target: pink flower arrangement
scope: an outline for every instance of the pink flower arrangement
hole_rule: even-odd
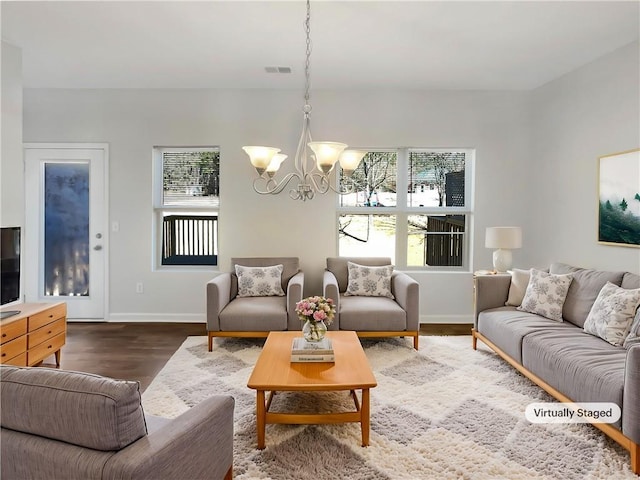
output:
[[[301,321],[309,321],[313,323],[323,321],[326,325],[330,325],[334,321],[336,310],[335,305],[332,299],[319,296],[311,296],[313,297],[308,297],[296,303],[296,313]]]

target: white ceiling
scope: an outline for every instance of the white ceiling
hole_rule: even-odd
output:
[[[360,88],[528,90],[541,85],[622,46],[640,38],[640,1],[552,1],[544,2],[326,1],[314,0],[312,4],[311,31],[313,50],[311,61],[312,88]],[[306,10],[305,1],[237,1],[101,2],[1,2],[2,40],[22,48],[25,88],[302,88],[305,45],[303,23]],[[265,73],[265,66],[291,66],[291,75]]]

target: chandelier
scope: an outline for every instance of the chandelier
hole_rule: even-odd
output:
[[[304,24],[306,35],[305,90],[303,112],[303,125],[294,160],[295,171],[289,173],[278,181],[274,177],[288,155],[281,154],[278,148],[259,146],[242,146],[258,174],[252,185],[258,194],[279,194],[291,184],[289,194],[292,199],[305,201],[313,198],[316,193],[324,194],[331,190],[340,194],[351,193],[354,189],[354,184],[350,180],[354,171],[367,152],[360,150],[346,150],[347,145],[343,143],[325,141],[321,142],[314,142],[311,137],[310,124],[310,62],[311,50],[310,27],[310,1],[306,0],[307,10]],[[330,177],[336,163],[340,164],[343,175],[347,181],[342,182],[338,190],[333,186]]]

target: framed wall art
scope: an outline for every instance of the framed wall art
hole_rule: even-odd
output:
[[[631,247],[640,247],[640,149],[636,149],[599,157],[599,194],[598,242],[602,244]]]

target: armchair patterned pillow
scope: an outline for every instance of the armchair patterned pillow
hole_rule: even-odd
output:
[[[380,296],[394,299],[391,289],[391,276],[393,272],[393,265],[379,266],[370,266],[360,265],[352,262],[348,262],[348,285],[344,295],[349,296]]]

